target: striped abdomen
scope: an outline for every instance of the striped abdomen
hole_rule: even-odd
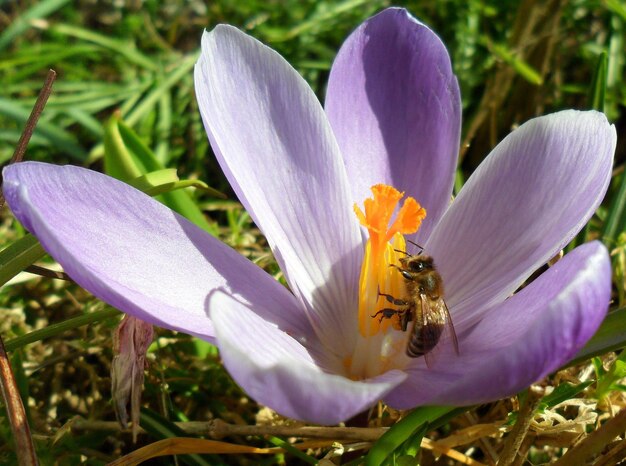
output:
[[[425,324],[418,323],[416,319],[413,326],[406,350],[407,355],[414,358],[422,356],[430,352],[437,345],[444,329],[444,323],[432,322]]]

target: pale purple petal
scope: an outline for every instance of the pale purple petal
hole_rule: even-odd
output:
[[[308,85],[281,56],[256,40],[230,26],[218,26],[210,33],[205,33],[202,40],[202,54],[195,68],[195,87],[203,120],[219,162],[234,190],[266,237],[292,290],[308,308],[310,319],[319,334],[347,351],[351,348],[356,322],[357,288],[363,250],[358,223],[352,209],[345,171],[336,142],[322,108]]]
[[[213,325],[208,316],[208,295],[212,290],[222,289],[253,305],[260,314],[296,335],[308,335],[312,333],[296,299],[268,274],[236,252],[161,204],[126,184],[105,175],[78,167],[26,162],[8,166],[4,170],[4,194],[14,214],[77,283],[101,299],[129,314],[156,325],[185,332],[212,341],[214,337]]]
[[[218,344],[225,366],[234,379],[252,398],[285,416],[305,421],[323,424],[334,424],[347,419],[367,409],[406,378],[406,374],[399,371],[391,371],[375,378],[364,381],[353,381],[345,377],[323,371],[321,367],[334,364],[328,359],[328,353],[322,354],[316,351],[318,343],[314,341],[305,342],[306,347],[286,333],[264,320],[247,307],[224,293],[217,292],[212,295],[210,302],[211,316],[215,324]],[[318,355],[323,360],[315,359]]]
[[[482,403],[512,395],[556,370],[572,358],[596,331],[606,314],[611,296],[611,265],[607,250],[599,241],[579,246],[517,294],[486,312],[482,319],[469,334],[461,337],[459,342],[460,356],[450,357],[432,370],[426,370],[422,364],[411,371],[406,382],[385,399],[394,407],[404,409],[424,404],[468,405]]]
[[[569,242],[591,217],[605,195],[610,180],[616,141],[615,128],[608,123],[604,115],[595,111],[583,112],[569,110],[531,120],[513,132],[498,145],[470,178],[426,244],[426,252],[434,257],[445,282],[447,300],[458,332],[472,326],[486,308],[505,299],[535,270],[547,261]]]
[[[429,28],[416,20],[404,9],[390,8],[364,22],[344,43],[333,65],[329,79],[325,108],[342,152],[350,181],[353,201],[361,205],[364,199],[370,196],[370,186],[380,183],[391,185],[413,197],[426,208],[428,214],[417,238],[426,238],[450,202],[459,146],[461,123],[461,107],[459,87],[452,70],[449,56],[443,43]]]

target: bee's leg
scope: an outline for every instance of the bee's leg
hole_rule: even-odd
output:
[[[384,308],[382,309],[381,309],[373,315],[370,316],[373,318],[377,317],[380,313],[380,317],[379,322],[381,322],[385,318],[390,318],[396,315],[402,314],[405,310],[400,310],[389,308]]]
[[[394,264],[390,264],[389,267],[393,267],[398,269],[402,276],[407,280],[412,280],[415,278],[414,277],[409,271],[398,266]]]
[[[402,306],[406,306],[410,304],[410,303],[404,300],[396,298],[391,295],[380,292],[380,289],[378,289],[378,296],[384,296],[388,302],[389,302],[395,305]]]

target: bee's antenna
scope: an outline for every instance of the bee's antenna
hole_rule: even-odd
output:
[[[423,252],[425,248],[415,242],[408,239],[405,240],[420,249],[419,253]]]
[[[395,252],[401,253],[406,255],[407,256],[411,256],[411,254],[405,251],[397,249],[394,249]]]

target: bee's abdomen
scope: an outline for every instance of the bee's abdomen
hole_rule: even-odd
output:
[[[443,331],[444,327],[442,324],[436,323],[430,323],[423,326],[415,326],[410,336],[406,350],[407,355],[414,358],[423,356],[431,351],[437,344]]]

